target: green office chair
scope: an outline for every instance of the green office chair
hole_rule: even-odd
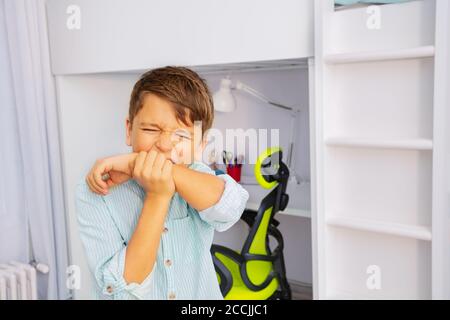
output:
[[[282,162],[282,150],[277,147],[268,149],[260,155],[255,166],[255,177],[261,186],[268,189],[275,187],[262,201],[258,210],[245,210],[241,218],[247,223],[250,229],[249,234],[240,253],[219,245],[212,245],[211,252],[221,291],[226,300],[255,300],[278,299],[291,299],[291,291],[287,280],[283,252],[283,238],[277,227],[280,223],[273,218],[277,211],[286,209],[289,199],[286,190],[289,173],[287,166]],[[269,245],[269,235],[277,240],[277,247],[272,251]]]

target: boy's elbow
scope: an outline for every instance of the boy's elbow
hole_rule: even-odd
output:
[[[240,188],[241,198],[240,212],[241,216],[246,207],[249,197],[249,192],[241,186],[239,185]]]
[[[225,189],[226,182],[223,180],[219,178],[217,178],[216,190],[215,194],[217,195],[215,200],[215,204],[218,203],[224,193]]]

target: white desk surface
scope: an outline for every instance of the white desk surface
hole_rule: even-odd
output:
[[[283,211],[279,211],[278,214],[283,214],[301,217],[311,218],[310,201],[310,183],[303,183],[303,184],[292,186],[293,185],[288,185],[286,193],[289,195],[289,200],[287,208]],[[240,184],[248,191],[250,196],[246,207],[247,209],[258,210],[261,200],[272,190],[264,189],[260,186],[252,183],[250,184],[243,182]]]

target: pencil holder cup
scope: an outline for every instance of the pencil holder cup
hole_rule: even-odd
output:
[[[227,174],[231,176],[236,182],[240,182],[241,176],[241,166],[236,165],[234,166],[227,166]]]

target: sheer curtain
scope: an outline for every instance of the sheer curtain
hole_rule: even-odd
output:
[[[27,262],[34,260],[48,265],[51,271],[47,274],[38,274],[38,294],[40,299],[65,299],[69,297],[69,291],[66,286],[66,271],[68,260],[64,199],[58,125],[58,117],[54,84],[54,79],[51,75],[45,13],[45,0],[0,0],[0,173],[0,263],[16,260]]]

